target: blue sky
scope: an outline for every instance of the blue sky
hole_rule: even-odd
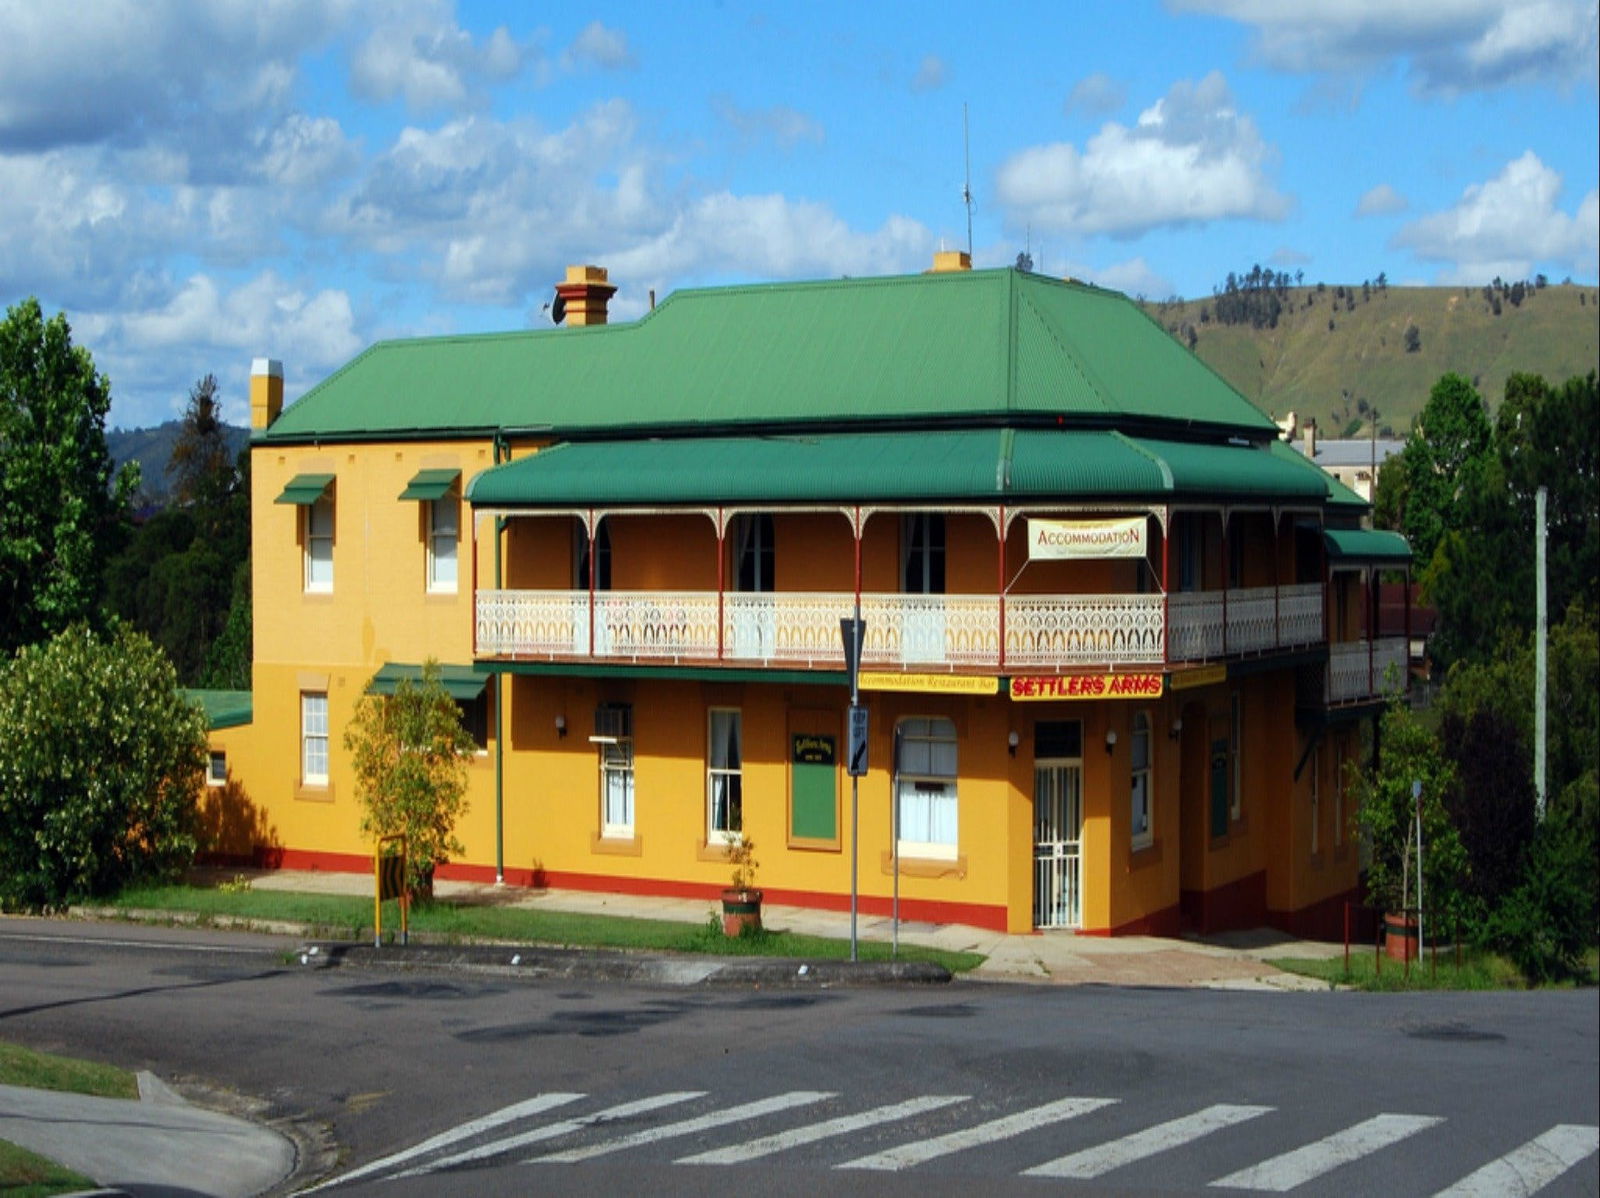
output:
[[[969,131],[974,263],[1007,266],[1027,249],[1037,269],[1152,297],[1205,295],[1228,274],[1258,263],[1318,282],[1473,283],[1544,275],[1594,284],[1600,259],[1595,0],[1187,0],[975,5],[750,2],[571,5],[334,0],[88,0],[70,5],[0,0],[0,295],[8,305],[30,294],[67,318],[113,386],[112,424],[135,427],[179,415],[192,382],[214,371],[229,420],[245,423],[250,358],[282,358],[291,399],[380,337],[536,326],[567,263],[600,263],[619,287],[612,318],[628,320],[674,289],[723,282],[918,272],[939,248],[967,248],[963,107]]]

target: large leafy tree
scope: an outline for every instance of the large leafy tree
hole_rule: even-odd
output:
[[[78,621],[94,618],[99,609],[104,566],[120,535],[120,524],[138,480],[137,470],[124,470],[113,480],[113,464],[105,441],[105,420],[110,404],[110,381],[96,370],[88,350],[73,345],[68,323],[61,313],[46,322],[37,299],[29,299],[8,309],[0,328],[0,653],[42,640]]]
[[[111,893],[128,883],[169,878],[191,860],[195,849],[196,804],[203,777],[207,742],[203,712],[180,696],[172,667],[149,639],[118,622],[103,636],[80,623],[0,664],[0,846],[0,906],[37,909]]]
[[[1411,434],[1393,466],[1398,474],[1398,491],[1383,499],[1393,505],[1389,514],[1406,535],[1419,562],[1429,562],[1444,534],[1459,527],[1457,505],[1461,496],[1484,486],[1482,473],[1489,460],[1493,433],[1484,401],[1468,380],[1454,373],[1443,375],[1435,384]]]

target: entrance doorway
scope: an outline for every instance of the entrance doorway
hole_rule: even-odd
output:
[[[1081,926],[1081,839],[1083,820],[1082,785],[1082,725],[1077,721],[1040,722],[1035,730],[1033,922],[1037,928],[1077,928]]]

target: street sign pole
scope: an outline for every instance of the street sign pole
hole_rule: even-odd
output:
[[[859,666],[864,630],[858,597],[852,617],[842,618],[840,622],[845,660],[850,682],[850,700],[847,748],[847,769],[851,779],[851,832],[850,961],[858,961],[858,883],[859,779],[867,770],[867,712],[859,704]]]

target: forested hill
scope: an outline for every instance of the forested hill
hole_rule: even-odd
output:
[[[166,470],[182,427],[182,421],[172,420],[151,428],[125,430],[113,428],[106,433],[107,446],[117,467],[129,461],[139,461],[141,469],[141,484],[136,503],[137,507],[164,506],[170,494],[172,481]],[[230,452],[235,455],[248,443],[249,429],[224,425],[224,432]]]
[[[1209,298],[1145,303],[1147,312],[1265,412],[1280,420],[1290,412],[1316,420],[1324,437],[1368,435],[1373,409],[1380,434],[1405,435],[1436,379],[1451,371],[1469,378],[1493,408],[1499,405],[1507,376],[1514,372],[1537,373],[1555,384],[1596,369],[1600,355],[1600,295],[1594,287],[1519,282],[1478,287],[1400,287],[1372,281],[1352,285],[1289,285],[1288,277],[1258,270],[1232,277]]]

